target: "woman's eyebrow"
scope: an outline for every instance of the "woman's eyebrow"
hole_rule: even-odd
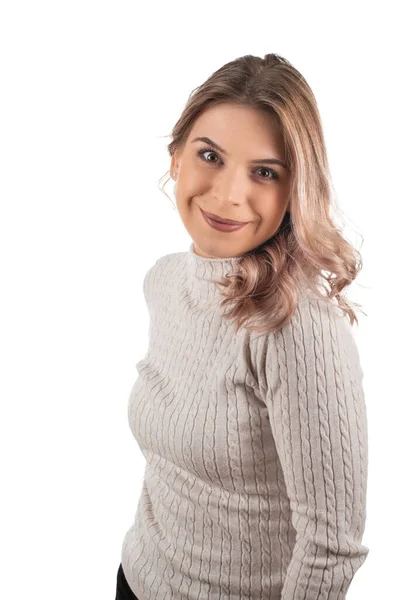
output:
[[[201,141],[208,144],[218,150],[223,154],[228,155],[227,151],[225,150],[215,142],[208,137],[196,137],[191,140],[192,143],[197,141]],[[287,164],[281,160],[277,158],[267,158],[265,159],[257,159],[249,161],[251,163],[277,164],[288,170]]]

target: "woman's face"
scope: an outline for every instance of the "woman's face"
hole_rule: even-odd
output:
[[[177,173],[175,188],[176,205],[184,225],[194,243],[194,250],[198,255],[209,258],[216,257],[222,258],[241,255],[261,245],[276,233],[289,207],[289,195],[290,174],[284,166],[265,162],[261,159],[278,159],[284,163],[284,146],[277,126],[269,115],[257,110],[233,104],[224,103],[208,109],[200,115],[194,124],[184,147],[172,156],[170,174]],[[248,223],[239,230],[229,232],[216,230],[206,222],[200,209],[223,218]],[[217,144],[222,150],[215,149],[210,142],[194,141],[199,137],[206,137]]]

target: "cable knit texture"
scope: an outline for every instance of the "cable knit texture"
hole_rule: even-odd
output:
[[[276,332],[265,334],[241,329],[235,334],[233,323],[221,314],[219,291],[214,281],[231,272],[239,258],[209,259],[196,255],[192,242],[189,251],[162,256],[145,274],[143,289],[150,317],[149,346],[146,356],[136,364],[138,375],[128,399],[128,424],[145,458],[146,467],[134,521],[123,539],[121,561],[128,584],[140,600],[343,600],[357,570],[364,562],[370,549],[361,543],[365,525],[368,454],[367,419],[359,355],[349,322],[337,306],[319,299],[308,292],[302,295],[290,322]]]

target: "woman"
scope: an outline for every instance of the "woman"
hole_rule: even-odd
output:
[[[368,453],[367,420],[359,355],[350,327],[358,319],[343,294],[361,269],[361,256],[342,235],[331,214],[334,202],[321,123],[315,97],[302,75],[283,57],[271,53],[262,58],[246,55],[223,66],[193,92],[173,130],[169,148],[178,212],[192,240],[189,251],[164,255],[149,269],[144,280],[144,293],[150,314],[149,351],[137,365],[139,376],[129,396],[129,425],[147,461],[136,517],[123,540],[117,597],[147,600],[178,598],[301,600],[336,600],[344,598],[356,571],[364,562],[370,549],[361,543],[365,525]]]

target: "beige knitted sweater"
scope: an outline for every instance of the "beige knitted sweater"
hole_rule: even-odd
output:
[[[365,525],[368,457],[367,418],[362,382],[363,374],[351,326],[337,306],[304,294],[290,322],[274,334],[249,333],[244,327],[236,335],[232,322],[223,316],[215,280],[231,271],[239,258],[207,259],[195,254],[192,242],[189,251],[164,255],[146,273],[143,288],[150,316],[149,347],[146,356],[136,364],[138,376],[129,395],[128,414],[130,429],[145,458],[146,467],[134,521],[123,539],[121,562],[126,579],[139,600],[262,600],[343,600],[356,572],[366,559],[370,548],[361,544]]]

